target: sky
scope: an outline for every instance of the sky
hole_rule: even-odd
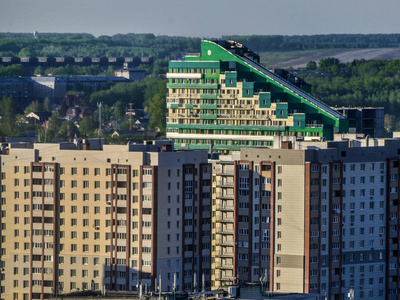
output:
[[[132,33],[152,33],[156,35],[185,36],[207,38],[219,38],[225,35],[304,35],[342,33],[400,33],[400,19],[398,15],[400,8],[400,0],[240,0],[86,0],[0,0],[0,32],[59,32],[90,33],[96,36]]]

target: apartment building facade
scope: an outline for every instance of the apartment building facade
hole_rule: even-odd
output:
[[[379,138],[383,138],[385,133],[384,121],[384,117],[385,113],[383,107],[335,107],[334,109],[345,116],[348,120],[349,124],[349,132],[354,131],[357,133],[362,133],[371,137]]]
[[[334,132],[348,132],[348,123],[343,115],[304,92],[301,87],[294,85],[260,65],[259,56],[244,46],[234,41],[215,41],[202,40],[201,45],[201,53],[196,55],[187,55],[183,61],[170,61],[167,75],[168,81],[167,86],[168,90],[167,103],[168,112],[167,121],[167,137],[175,142],[175,147],[186,149],[212,149],[224,153],[246,147],[272,146],[274,136],[297,136],[307,140],[333,139]]]
[[[282,149],[260,149],[243,148],[240,152],[213,162],[212,275],[212,287],[251,282],[264,282],[268,291],[283,292],[316,293],[323,299],[346,299],[351,287],[354,291],[356,299],[399,299],[399,241],[399,208],[398,201],[400,140],[386,140],[378,146],[351,147],[349,142],[298,143],[296,147],[287,142]]]
[[[203,275],[206,287],[210,286],[211,168],[207,161],[207,153],[202,151],[175,152],[171,142],[160,141],[136,145],[98,145],[86,143],[78,146],[72,143],[58,144],[35,144],[33,148],[15,148],[11,145],[0,154],[1,169],[1,299],[44,299],[57,294],[85,289],[128,291],[137,290],[139,283],[151,290],[156,290],[156,281],[162,276],[162,291],[172,291],[175,277],[176,290],[192,290],[195,277],[198,288]]]

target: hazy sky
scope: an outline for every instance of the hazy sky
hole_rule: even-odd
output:
[[[120,33],[150,33],[165,35],[207,37],[219,38],[223,35],[270,35],[274,34],[293,35],[327,34],[334,33],[400,33],[400,0],[240,0],[112,0],[0,0],[0,32],[80,32],[91,33],[96,36]]]

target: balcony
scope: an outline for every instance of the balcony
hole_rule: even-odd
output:
[[[229,194],[217,193],[216,198],[222,199],[233,200],[234,198],[234,194],[232,193],[233,194]]]
[[[232,171],[217,171],[217,174],[215,175],[220,176],[234,176],[235,173],[233,169]]]
[[[234,245],[234,241],[233,240],[217,239],[216,241],[216,245],[219,246],[232,246]]]
[[[217,215],[216,217],[216,221],[222,223],[232,223],[234,222],[234,218],[233,216],[229,216]]]
[[[200,119],[217,119],[218,115],[214,114],[200,114]]]
[[[182,106],[181,104],[177,103],[167,103],[167,108],[177,109]]]
[[[203,99],[217,99],[218,95],[216,94],[200,94],[200,98]]]
[[[216,89],[218,88],[218,84],[205,84],[197,83],[199,84],[181,83],[182,84],[174,83],[168,83],[167,86],[167,88],[176,88],[195,89]]]
[[[231,187],[233,188],[234,186],[234,182],[227,182],[221,181],[217,181],[216,186],[219,187]]]
[[[230,251],[219,251],[215,253],[216,257],[225,258],[229,258],[233,257],[234,253]]]
[[[167,73],[166,76],[169,79],[200,79],[204,77],[204,74],[200,73]]]
[[[222,281],[229,282],[233,283],[233,276],[228,276],[224,275],[226,276],[221,276],[218,278],[216,278],[216,281],[219,281],[217,280]]]
[[[200,104],[200,109],[217,109],[217,104]]]
[[[233,264],[220,264],[216,263],[215,267],[216,269],[220,269],[233,270]]]
[[[223,205],[219,204],[221,205],[217,205],[217,208],[216,206],[217,211],[228,211],[233,212],[234,210],[234,206],[232,205]]]
[[[305,126],[309,128],[319,128],[323,127],[323,124],[315,123],[307,123]]]
[[[234,230],[233,229],[229,229],[218,226],[217,226],[216,230],[216,234],[225,235],[232,235],[234,234]]]

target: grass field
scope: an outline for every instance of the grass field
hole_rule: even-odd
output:
[[[278,65],[283,62],[308,56],[321,52],[326,51],[330,51],[328,50],[306,50],[302,51],[291,51],[269,52],[259,52],[261,63],[264,65],[271,67]]]
[[[366,49],[325,49],[315,50],[295,51],[259,52],[261,63],[269,68],[283,68],[287,69],[291,68],[304,68],[309,61],[314,61],[318,62],[320,59],[328,57],[334,57],[345,63],[356,59],[377,60],[400,59],[400,48],[370,48]]]

